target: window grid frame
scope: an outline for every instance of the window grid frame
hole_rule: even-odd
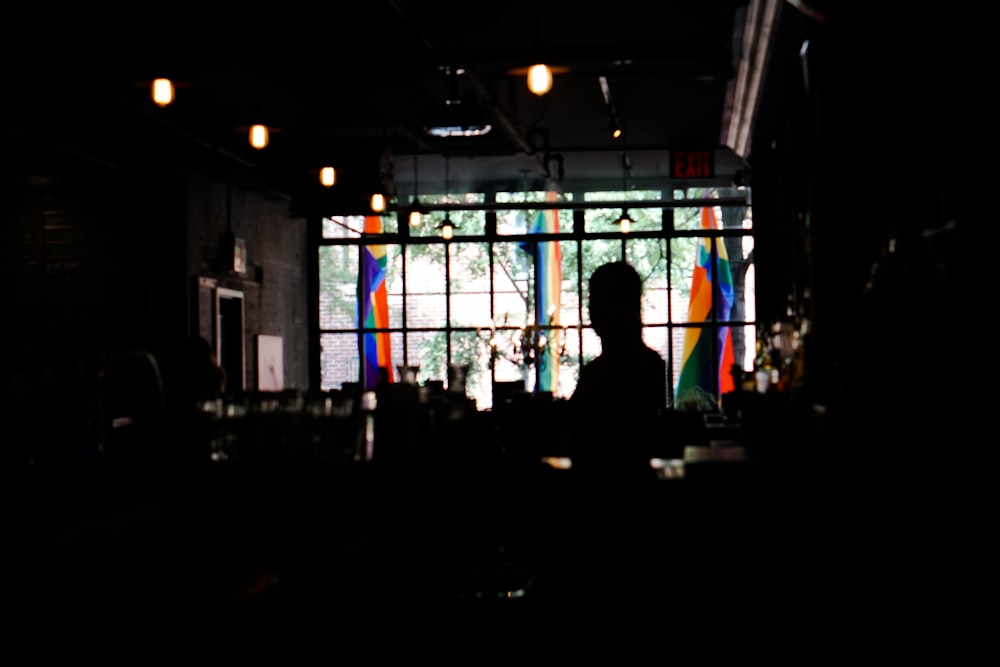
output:
[[[452,361],[452,335],[457,332],[479,332],[483,327],[454,325],[451,316],[451,245],[467,243],[482,244],[488,249],[490,316],[495,323],[495,243],[509,243],[558,241],[576,244],[576,312],[578,324],[573,331],[577,339],[576,364],[583,365],[585,328],[592,331],[592,324],[584,319],[585,303],[583,265],[583,242],[589,240],[621,240],[619,258],[626,261],[629,241],[636,239],[666,240],[666,322],[643,323],[643,329],[667,329],[667,407],[674,407],[677,378],[672,340],[676,330],[682,332],[687,328],[756,327],[755,319],[717,319],[713,308],[713,320],[703,322],[684,322],[674,320],[674,281],[669,267],[673,261],[673,239],[686,238],[700,239],[751,238],[757,243],[754,227],[733,227],[710,230],[702,229],[675,229],[673,213],[675,209],[734,206],[751,211],[750,197],[729,197],[677,199],[666,201],[586,201],[481,203],[423,205],[423,209],[454,212],[485,211],[487,218],[484,234],[458,234],[447,240],[439,236],[411,236],[405,223],[399,223],[397,232],[328,238],[322,236],[322,225],[314,226],[318,231],[314,249],[324,246],[356,246],[360,257],[363,246],[374,244],[397,245],[401,251],[402,308],[401,325],[382,328],[350,327],[316,328],[317,339],[326,334],[345,334],[388,333],[402,335],[404,362],[409,359],[409,333],[443,333],[446,341],[446,364]],[[445,244],[445,326],[409,326],[407,319],[407,269],[410,246]],[[533,212],[546,209],[572,210],[572,230],[553,233],[497,234],[495,225],[497,211],[524,210]],[[661,226],[659,230],[595,231],[586,229],[585,215],[588,210],[604,210],[616,208],[660,208]],[[516,325],[494,325],[495,330],[514,332],[523,328]],[[391,207],[384,215],[403,214],[404,207]],[[545,325],[538,328],[547,332],[560,327]],[[714,243],[711,243],[713,266],[717,257]],[[496,382],[495,371],[490,364],[491,381]],[[310,254],[318,263],[318,252]],[[310,362],[320,366],[320,358]],[[753,265],[752,256],[746,261]]]

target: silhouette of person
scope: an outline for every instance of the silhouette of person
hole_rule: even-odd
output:
[[[641,301],[643,285],[640,276],[630,264],[621,261],[604,264],[594,271],[589,282],[589,308],[591,324],[602,342],[602,353],[582,368],[578,384],[570,400],[586,409],[602,411],[654,412],[666,405],[666,365],[661,355],[645,344],[642,337]]]
[[[643,460],[645,449],[618,442],[625,434],[643,426],[642,420],[655,418],[666,403],[666,363],[661,355],[642,340],[641,302],[643,286],[641,277],[631,265],[622,261],[603,264],[593,272],[589,281],[589,305],[590,321],[602,344],[602,353],[582,368],[577,386],[570,399],[577,428],[572,466],[577,467],[578,459],[596,457],[603,461],[627,459],[648,468],[648,457]]]

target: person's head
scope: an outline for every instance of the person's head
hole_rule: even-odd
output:
[[[630,331],[641,332],[641,312],[642,280],[636,270],[628,263],[621,261],[602,264],[592,274],[589,281],[589,307],[590,319],[596,333],[603,338]]]

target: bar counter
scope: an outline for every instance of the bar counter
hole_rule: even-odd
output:
[[[430,655],[509,655],[510,650],[585,656],[598,647],[647,656],[650,649],[713,655],[781,655],[836,641],[834,652],[850,654],[874,639],[874,608],[857,604],[873,590],[885,538],[867,510],[871,490],[829,474],[829,466],[770,456],[702,456],[714,446],[701,438],[710,431],[716,447],[729,447],[739,432],[698,430],[672,438],[626,429],[615,444],[639,443],[640,458],[598,457],[565,439],[554,406],[494,414],[472,411],[416,429],[411,418],[377,422],[372,452],[363,447],[364,420],[319,421],[345,445],[317,451],[317,440],[293,421],[239,420],[241,437],[233,441],[234,424],[203,423],[195,440],[178,448],[200,456],[116,457],[26,465],[14,485],[19,510],[13,519],[19,613],[17,627],[22,636],[146,637],[174,642],[210,641],[240,651],[266,643],[334,655],[363,649],[373,655],[421,650]],[[592,433],[610,443],[611,431]]]
[[[264,640],[336,652],[363,648],[390,653],[400,648],[453,651],[551,650],[563,655],[620,645],[638,653],[663,644],[700,653],[793,650],[823,639],[831,631],[855,632],[865,628],[865,619],[839,617],[832,613],[858,593],[860,568],[837,533],[846,530],[804,486],[783,484],[746,462],[699,464],[707,469],[675,479],[651,475],[585,475],[513,458],[507,459],[365,464],[229,462],[163,469],[99,464],[87,469],[30,469],[25,476],[15,539],[20,560],[16,588],[24,595],[17,624],[25,633],[172,638],[173,642],[208,638],[245,649]],[[807,523],[796,514],[805,505],[811,509]]]

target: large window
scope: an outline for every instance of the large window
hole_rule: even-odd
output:
[[[498,193],[488,201],[483,195],[467,195],[459,201],[420,195],[429,209],[418,226],[407,225],[404,207],[375,219],[356,216],[324,218],[318,252],[320,284],[319,312],[322,390],[366,383],[365,364],[383,365],[382,380],[399,381],[399,366],[419,366],[418,383],[447,382],[449,365],[467,365],[466,390],[479,409],[491,409],[496,382],[566,399],[573,393],[581,366],[601,352],[600,340],[589,326],[586,280],[594,269],[607,261],[626,260],[644,277],[643,338],[667,360],[668,406],[710,409],[732,385],[731,363],[743,370],[752,370],[755,343],[752,217],[746,190],[732,188],[570,195],[539,192]],[[359,283],[359,269],[362,276],[378,271],[379,305],[366,278]],[[450,241],[441,236],[446,218],[456,228]],[[626,234],[617,221],[627,213],[632,225]],[[381,340],[380,351],[365,343],[366,338]]]

